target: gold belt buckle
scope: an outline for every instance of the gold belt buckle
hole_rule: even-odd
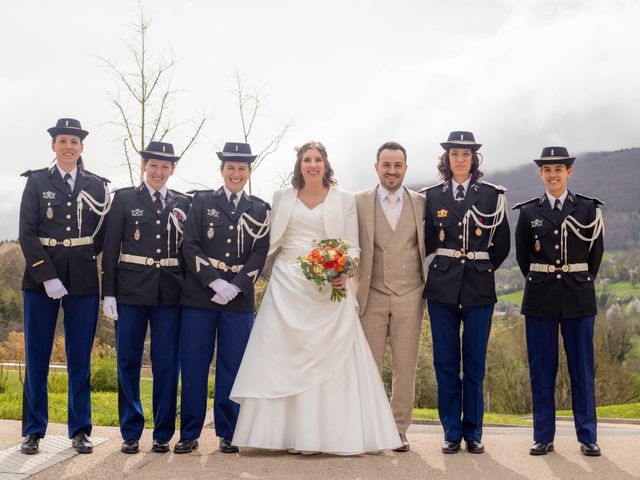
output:
[[[553,265],[548,265],[547,268],[548,273],[554,273],[556,271],[556,267]]]
[[[457,249],[454,253],[454,258],[460,258],[462,256],[462,252],[458,250]]]
[[[50,238],[48,242],[48,245],[51,247],[53,247],[57,245],[57,240],[53,238]]]
[[[237,273],[238,269],[238,266],[236,265],[231,266],[230,268],[233,273]]]
[[[147,257],[146,262],[145,260],[146,265],[150,266],[154,264],[155,262],[153,258]]]
[[[71,241],[72,240],[67,238],[62,241],[62,245],[66,247],[70,247],[72,243]]]
[[[473,252],[468,252],[467,254],[467,258],[471,260],[473,260],[475,257],[475,253]]]
[[[165,266],[167,265],[167,259],[163,258],[160,261],[160,265],[164,267]]]
[[[570,271],[570,269],[569,265],[566,264],[561,267],[561,269],[564,273],[565,271],[565,273]]]
[[[226,271],[227,267],[226,263],[222,261],[219,261],[218,264],[218,268]]]

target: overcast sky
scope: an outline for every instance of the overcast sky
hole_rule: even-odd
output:
[[[478,1],[305,1],[301,0],[183,1],[144,1],[144,8],[153,18],[148,47],[153,54],[171,48],[179,59],[171,84],[180,91],[171,108],[177,122],[194,120],[202,110],[214,115],[199,143],[181,160],[169,186],[187,191],[196,183],[217,187],[220,183],[216,146],[241,139],[240,119],[230,90],[235,69],[268,95],[251,141],[255,152],[287,121],[295,122],[278,151],[254,173],[254,193],[269,200],[282,175],[290,171],[294,160],[293,147],[313,138],[326,144],[340,187],[354,191],[377,183],[373,167],[377,146],[388,140],[398,141],[408,149],[408,183],[428,183],[435,180],[435,162],[450,130],[472,130],[482,146],[488,181],[492,172],[532,161],[545,145],[565,144],[571,153],[640,147],[640,43],[637,38],[640,0],[582,1],[560,0]],[[19,203],[25,180],[18,175],[24,170],[47,167],[53,158],[47,129],[60,117],[78,118],[89,132],[83,156],[88,169],[111,179],[113,188],[128,185],[118,142],[119,130],[110,123],[117,115],[106,94],[118,85],[98,57],[109,57],[125,71],[131,67],[125,44],[132,34],[129,24],[137,19],[137,1],[125,0],[101,2],[64,0],[52,1],[3,2],[3,26],[0,30],[0,130],[6,150],[0,165],[0,239],[16,238]],[[166,139],[181,148],[189,131],[185,127]]]

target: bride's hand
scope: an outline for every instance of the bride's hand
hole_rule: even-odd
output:
[[[340,289],[346,292],[346,276],[344,275],[340,275],[340,276],[331,281],[331,286],[335,288]]]

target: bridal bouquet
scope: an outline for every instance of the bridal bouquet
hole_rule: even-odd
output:
[[[301,265],[302,271],[306,278],[314,282],[322,289],[323,286],[343,274],[351,277],[355,272],[358,260],[349,255],[349,244],[345,240],[339,239],[328,239],[312,242],[312,249],[309,254],[298,257],[297,260]],[[336,288],[332,288],[330,301],[340,301],[346,298],[346,294],[343,289]]]

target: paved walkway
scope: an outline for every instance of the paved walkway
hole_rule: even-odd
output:
[[[225,455],[218,452],[213,430],[206,428],[201,438],[201,448],[192,454],[184,455],[150,453],[151,432],[146,430],[141,441],[142,453],[135,455],[120,454],[121,439],[117,427],[95,427],[92,436],[109,439],[96,446],[92,455],[76,455],[31,476],[28,480],[80,478],[91,480],[113,480],[124,478],[145,480],[176,479],[185,478],[190,480],[257,479],[332,479],[429,479],[553,480],[623,480],[640,479],[640,425],[599,424],[599,443],[604,453],[603,457],[587,458],[580,455],[572,424],[560,421],[555,443],[556,452],[543,457],[532,457],[527,454],[531,441],[531,429],[519,427],[485,427],[484,440],[487,451],[484,455],[472,455],[462,451],[456,455],[444,455],[439,452],[442,436],[440,426],[413,425],[408,435],[412,449],[409,453],[388,453],[350,457],[341,457],[328,455],[304,456],[275,452],[247,449],[236,455]],[[20,421],[0,420],[0,450],[20,443]],[[54,424],[49,427],[49,435],[66,435],[66,425]],[[24,477],[1,472],[0,480],[19,479]],[[7,471],[0,459],[0,472]]]

